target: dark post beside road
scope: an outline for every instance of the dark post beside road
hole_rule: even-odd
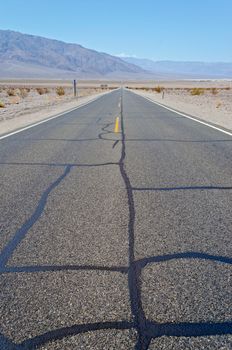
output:
[[[74,78],[73,82],[74,96],[75,98],[77,95],[77,89],[76,85],[76,81]]]

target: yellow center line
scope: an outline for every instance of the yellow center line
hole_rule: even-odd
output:
[[[120,132],[119,131],[119,117],[116,117],[114,131],[116,133]]]

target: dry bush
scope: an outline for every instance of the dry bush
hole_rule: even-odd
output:
[[[152,91],[154,91],[158,93],[160,93],[165,89],[163,87],[159,86],[152,88]]]
[[[36,88],[37,93],[40,95],[41,95],[49,93],[49,89],[47,88],[37,87],[39,88]]]
[[[230,87],[225,87],[225,90],[229,91],[230,89]]]
[[[197,96],[205,94],[204,93],[204,89],[202,88],[192,88],[191,91],[191,95],[193,96]]]
[[[28,88],[21,88],[20,87],[19,92],[21,98],[26,98],[27,97],[30,90],[30,88],[28,92]]]
[[[1,101],[0,102],[0,108],[5,108],[5,104]]]
[[[220,102],[218,102],[216,106],[216,108],[217,108],[221,107],[222,103]]]
[[[56,94],[59,96],[64,96],[65,95],[65,91],[63,87],[57,87],[56,90]]]
[[[14,88],[10,88],[6,90],[8,91],[7,92],[8,96],[16,96],[16,90]]]
[[[217,88],[211,88],[211,92],[213,95],[217,95],[219,92]]]
[[[42,88],[36,88],[36,90],[39,95],[43,95],[44,93],[44,89]]]

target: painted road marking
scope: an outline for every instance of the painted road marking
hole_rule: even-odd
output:
[[[119,117],[116,117],[114,131],[116,133],[120,132],[119,131]]]
[[[158,102],[152,100],[151,98],[143,96],[137,93],[133,92],[133,93],[146,99],[153,103],[158,105],[170,111],[175,113],[192,120],[209,127],[219,131],[225,134],[232,136],[232,132],[227,131],[219,127],[215,126],[211,124],[198,119],[188,115],[166,106]]]

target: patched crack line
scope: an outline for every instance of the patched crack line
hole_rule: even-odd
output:
[[[72,167],[71,165],[68,165],[65,169],[62,175],[59,177],[52,183],[50,185],[43,193],[41,197],[35,210],[28,220],[26,220],[22,226],[18,229],[13,237],[6,245],[2,251],[0,255],[0,266],[1,268],[5,267],[7,263],[14,251],[20,243],[22,241],[29,230],[41,216],[43,212],[46,205],[49,194],[55,189],[70,172]]]
[[[121,116],[122,146],[121,157],[119,163],[120,170],[125,186],[127,193],[129,213],[128,229],[129,245],[129,260],[128,281],[130,297],[131,306],[131,310],[134,318],[135,327],[138,333],[138,340],[135,346],[135,350],[146,350],[151,342],[151,337],[146,335],[146,320],[142,306],[141,295],[139,272],[135,263],[134,248],[134,234],[135,212],[135,208],[133,194],[133,190],[131,185],[130,180],[125,169],[124,161],[126,157],[126,152],[125,135],[123,115],[123,96],[121,90]]]

